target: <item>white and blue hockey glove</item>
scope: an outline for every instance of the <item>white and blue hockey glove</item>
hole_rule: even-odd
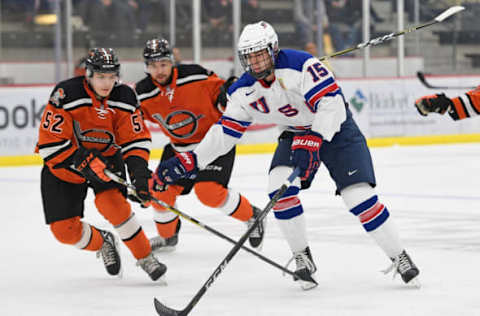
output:
[[[191,151],[188,152],[178,153],[173,157],[165,161],[160,163],[155,172],[158,177],[163,183],[168,184],[172,184],[176,182],[181,178],[194,179],[196,176],[198,171],[196,154]]]

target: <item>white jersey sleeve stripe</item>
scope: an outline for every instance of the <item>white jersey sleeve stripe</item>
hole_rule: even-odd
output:
[[[313,112],[316,112],[316,104],[320,98],[321,98],[327,94],[336,92],[339,88],[334,79],[334,78],[331,77],[326,80],[312,88],[312,89],[305,94],[305,98],[310,108]]]
[[[237,138],[241,138],[241,137],[251,123],[250,122],[240,121],[230,118],[231,117],[222,116],[218,123],[216,123],[222,125],[223,130],[224,134]]]

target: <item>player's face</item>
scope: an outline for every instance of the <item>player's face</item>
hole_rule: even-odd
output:
[[[92,87],[95,93],[101,97],[105,97],[109,96],[115,84],[118,80],[118,78],[117,74],[113,73],[100,73],[94,72],[92,77],[90,79],[90,84]]]
[[[169,60],[162,60],[158,61],[150,62],[147,67],[147,71],[148,71],[154,80],[155,80],[162,85],[166,84],[168,81],[171,75],[173,66],[172,62]]]
[[[266,70],[272,66],[272,60],[267,50],[265,49],[260,51],[248,54],[247,59],[248,59],[248,63],[251,67],[252,71],[256,73],[260,73]]]

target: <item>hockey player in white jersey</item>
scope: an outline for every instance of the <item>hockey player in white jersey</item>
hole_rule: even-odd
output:
[[[400,274],[405,283],[416,283],[419,270],[404,249],[388,210],[381,202],[374,189],[376,182],[370,154],[364,137],[354,121],[341,90],[331,72],[316,58],[302,51],[279,49],[277,34],[269,23],[263,21],[245,26],[238,41],[238,52],[241,63],[246,72],[228,90],[227,109],[217,124],[212,126],[202,141],[194,151],[183,153],[164,162],[157,170],[159,179],[167,183],[182,177],[190,177],[217,157],[226,153],[235,145],[252,122],[276,123],[282,130],[269,172],[269,194],[271,198],[296,166],[302,169],[301,175],[273,208],[276,219],[290,247],[297,266],[296,273],[313,275],[317,270],[307,241],[304,211],[298,195],[299,191],[309,187],[322,161],[336,184],[337,191],[352,214],[357,216],[364,228],[392,261],[389,270]],[[295,279],[305,289],[313,288],[314,284]]]

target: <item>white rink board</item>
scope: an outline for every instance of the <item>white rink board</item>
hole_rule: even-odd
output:
[[[438,93],[440,90],[431,90],[426,88],[415,78],[383,79],[339,79],[340,84],[356,120],[366,137],[370,138],[400,136],[437,135],[446,134],[471,134],[480,132],[480,126],[477,119],[466,120],[459,122],[454,122],[447,116],[442,116],[434,114],[426,118],[419,115],[413,105],[416,98],[429,94]],[[37,138],[40,119],[43,105],[47,102],[50,93],[53,86],[27,87],[5,87],[0,87],[0,156],[27,155],[32,154]],[[242,138],[242,143],[273,143],[278,133],[276,127],[264,130],[249,132]],[[476,86],[480,81],[480,76],[467,76],[465,77],[437,77],[429,81],[437,85],[466,86]],[[159,132],[153,131],[153,148],[161,148],[168,139]],[[465,90],[448,90],[448,96],[453,97],[467,91]]]

